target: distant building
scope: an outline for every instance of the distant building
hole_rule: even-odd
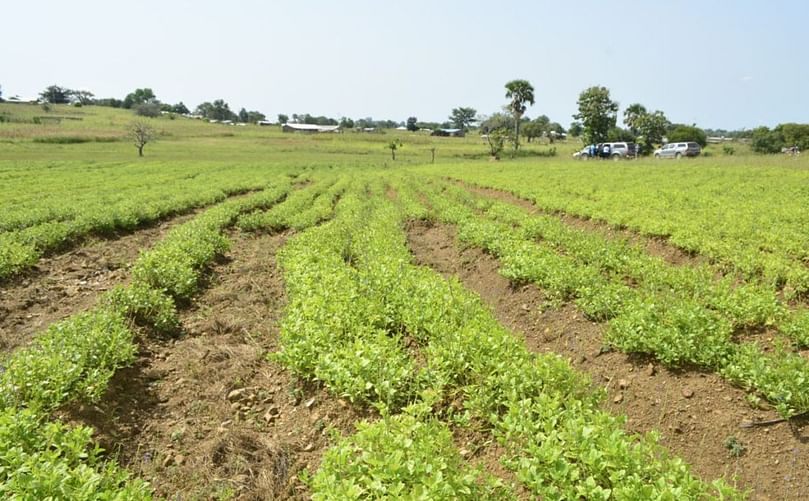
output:
[[[289,123],[281,125],[283,132],[319,133],[339,132],[340,128],[339,125],[329,126],[323,126],[311,124],[298,124]]]
[[[256,123],[260,126],[269,126],[274,125],[273,122],[272,122],[268,120],[261,120]]]
[[[431,136],[454,137],[464,137],[465,133],[463,129],[451,128],[441,128],[436,130],[432,132]]]

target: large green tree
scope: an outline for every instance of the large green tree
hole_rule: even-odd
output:
[[[508,108],[514,118],[515,128],[513,144],[515,153],[518,151],[521,119],[527,109],[527,105],[532,105],[535,103],[534,88],[527,80],[516,79],[509,82],[505,85],[507,91],[505,95],[509,101]]]
[[[174,113],[181,114],[189,114],[190,112],[186,105],[181,101],[180,102],[172,106],[170,111]]]
[[[545,134],[549,132],[550,120],[546,115],[542,115],[524,124],[522,128],[522,133],[527,139],[529,143],[534,139],[542,137]]]
[[[129,109],[140,104],[151,102],[157,102],[157,98],[151,88],[139,88],[125,96],[123,103],[123,108]]]
[[[228,103],[221,99],[219,99],[212,102],[206,102],[202,103],[196,108],[195,113],[208,119],[221,121],[224,120],[238,120],[238,115],[230,109]]]
[[[469,126],[474,122],[477,111],[473,108],[469,107],[459,107],[453,109],[449,118],[450,122],[457,128],[465,130],[468,130]]]
[[[500,129],[513,130],[514,126],[514,122],[513,117],[509,114],[498,112],[486,118],[480,123],[480,128],[482,133],[487,134],[492,131]]]
[[[584,138],[586,143],[598,143],[606,141],[610,130],[616,125],[618,104],[611,100],[609,90],[602,86],[593,86],[583,91],[580,95],[578,101],[578,113],[572,117],[582,122]]]
[[[247,112],[247,116],[248,120],[247,121],[254,124],[258,122],[263,121],[266,119],[266,115],[258,111],[253,110]]]
[[[637,125],[639,118],[647,113],[647,109],[640,103],[635,103],[630,105],[625,109],[623,114],[624,118],[623,122],[628,129],[635,135],[640,134]]]
[[[634,123],[637,130],[638,138],[639,142],[645,145],[641,152],[651,153],[656,144],[661,144],[664,136],[665,135],[670,123],[662,111],[657,110],[651,113],[644,113],[638,116]]]
[[[65,104],[69,102],[73,92],[69,89],[56,85],[51,85],[40,93],[40,98],[47,103],[56,104]]]

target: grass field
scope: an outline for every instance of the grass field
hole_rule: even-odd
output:
[[[515,159],[490,160],[484,142],[474,132],[463,138],[434,138],[416,133],[302,135],[282,133],[277,127],[227,126],[177,117],[149,119],[160,135],[140,159],[126,135],[131,113],[108,108],[0,104],[0,438],[0,493],[11,498],[130,499],[368,499],[804,499],[809,485],[809,237],[809,159],[754,156],[741,144],[731,157],[710,146],[705,157],[687,160],[575,161],[579,142],[531,143]],[[394,138],[403,142],[393,161],[387,146]]]

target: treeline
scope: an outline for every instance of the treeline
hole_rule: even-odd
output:
[[[237,113],[230,109],[229,104],[222,99],[200,103],[193,112],[181,101],[175,104],[166,103],[159,100],[151,88],[138,88],[128,94],[122,99],[113,97],[97,98],[91,91],[71,89],[57,85],[50,85],[39,94],[40,101],[45,104],[72,104],[77,106],[92,105],[126,109],[131,109],[136,115],[148,117],[155,117],[164,113],[186,115],[192,115],[211,120],[240,122],[244,123],[261,121],[266,119],[265,115],[258,111],[249,111],[242,107]]]
[[[277,114],[277,120],[279,124],[285,124],[289,123],[298,124],[306,124],[326,126],[339,126],[344,129],[361,128],[372,128],[377,129],[402,127],[404,122],[389,120],[379,120],[369,117],[354,119],[347,117],[335,118],[323,116],[314,116],[307,113],[303,114],[292,114],[291,116],[286,114]]]
[[[799,150],[804,150],[809,149],[809,124],[786,123],[778,125],[772,129],[764,126],[753,129],[750,135],[751,150],[760,153],[778,153],[790,148],[796,148]]]

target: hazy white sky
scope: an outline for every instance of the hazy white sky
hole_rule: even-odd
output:
[[[92,91],[99,97],[122,97],[136,87],[151,87],[163,102],[184,101],[191,109],[203,101],[224,98],[233,109],[255,109],[274,117],[277,113],[340,116],[444,121],[453,107],[470,106],[487,115],[505,103],[504,84],[514,78],[526,78],[535,86],[537,101],[527,115],[545,114],[567,127],[575,110],[578,93],[590,85],[606,85],[623,107],[634,102],[664,111],[672,121],[694,123],[704,127],[738,128],[792,121],[809,122],[809,73],[803,52],[809,47],[809,0],[595,1],[379,1],[139,0],[1,1],[0,8],[0,83],[4,96],[34,97],[50,83]]]

